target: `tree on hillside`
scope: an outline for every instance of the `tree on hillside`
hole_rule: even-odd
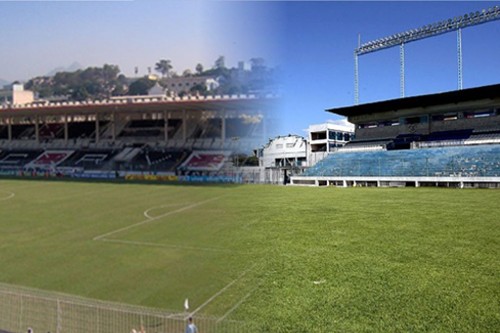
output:
[[[149,90],[150,89],[154,86],[155,82],[146,77],[138,79],[130,84],[128,94],[131,95],[147,95]]]
[[[202,64],[200,63],[197,64],[195,69],[197,74],[200,75],[202,74],[204,69]]]
[[[225,65],[225,57],[223,56],[219,56],[215,62],[214,67],[216,69],[222,69],[226,68]]]
[[[195,95],[197,94],[205,96],[206,94],[207,96],[207,89],[206,85],[202,84],[198,84],[191,87],[190,92],[191,93]]]
[[[250,60],[251,66],[251,70],[256,72],[260,71],[264,71],[266,70],[265,59],[260,57],[255,57],[257,58],[251,58]]]
[[[56,96],[65,96],[70,97],[75,100],[96,99],[104,99],[114,95],[126,93],[126,78],[122,75],[119,76],[120,70],[118,66],[106,64],[102,67],[90,67],[83,70],[79,70],[72,72],[59,72],[52,76],[37,77],[28,81],[27,88],[39,93],[40,97],[44,98]]]
[[[161,73],[163,78],[164,77],[167,76],[168,79],[170,72],[170,70],[173,68],[171,64],[171,62],[172,61],[163,59],[161,60],[155,64],[155,70]]]

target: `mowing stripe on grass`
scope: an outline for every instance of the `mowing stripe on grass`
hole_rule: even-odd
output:
[[[107,237],[142,225],[155,221],[164,217],[185,211],[190,210],[198,206],[214,201],[219,199],[221,197],[217,197],[195,203],[164,214],[158,216],[152,217],[128,226],[111,231],[97,236],[92,239],[94,240],[101,240]]]

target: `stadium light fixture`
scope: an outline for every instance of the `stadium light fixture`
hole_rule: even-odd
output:
[[[358,67],[358,56],[374,52],[415,41],[443,34],[454,31],[458,31],[460,36],[460,29],[489,22],[500,19],[500,6],[495,6],[479,11],[473,12],[423,26],[421,28],[411,29],[386,37],[380,38],[370,41],[358,46],[354,51],[355,61],[355,104],[359,103],[358,93],[359,89]],[[461,43],[459,43],[458,49],[458,53],[461,54]],[[461,62],[459,59],[459,72],[461,72]]]

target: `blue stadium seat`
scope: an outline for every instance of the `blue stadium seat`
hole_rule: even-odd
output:
[[[500,145],[478,145],[476,146],[461,146],[403,150],[355,152],[339,152],[331,154],[314,166],[304,172],[303,176],[328,176],[337,177],[364,176],[395,177],[399,176],[418,177],[454,176],[471,177],[500,177]]]

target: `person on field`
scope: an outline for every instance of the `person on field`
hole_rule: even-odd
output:
[[[193,322],[193,318],[191,317],[189,317],[188,321],[188,325],[187,325],[185,333],[198,333],[198,330],[196,326]]]

